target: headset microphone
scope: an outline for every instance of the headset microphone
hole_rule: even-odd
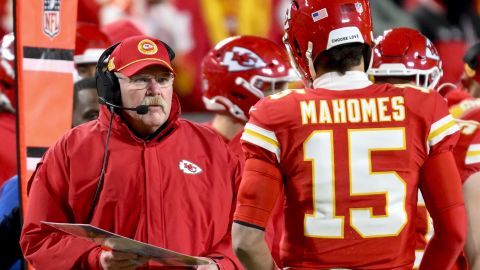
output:
[[[144,115],[148,113],[149,105],[140,105],[136,107],[133,108],[129,107],[125,107],[117,105],[114,104],[107,101],[102,97],[99,97],[98,99],[101,104],[104,104],[111,107],[123,110],[127,110],[134,111],[138,114],[140,115]]]

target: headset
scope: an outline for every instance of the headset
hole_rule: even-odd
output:
[[[465,70],[468,77],[473,77],[476,75],[476,71],[480,63],[478,63],[480,52],[480,43],[478,43],[474,45],[469,49],[468,49],[464,56],[463,60],[464,62],[468,67],[469,68],[465,67]]]
[[[141,105],[131,108],[121,106],[121,96],[120,87],[118,79],[113,72],[109,71],[105,68],[105,63],[115,48],[121,44],[121,42],[119,42],[106,49],[101,55],[96,65],[96,70],[95,74],[98,97],[99,103],[107,105],[111,114],[110,117],[103,157],[103,161],[97,186],[90,207],[87,219],[87,223],[91,222],[98,199],[103,187],[104,177],[106,169],[109,141],[113,119],[116,110],[128,110],[134,111],[138,114],[142,115],[148,113],[148,110],[151,105]],[[157,40],[162,43],[166,49],[169,56],[170,61],[174,60],[175,54],[172,48],[161,40]]]

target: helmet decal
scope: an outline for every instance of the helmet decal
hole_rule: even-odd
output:
[[[356,2],[355,4],[355,8],[357,12],[361,15],[364,11],[363,6],[360,2]]]
[[[323,19],[328,17],[328,13],[326,9],[327,8],[323,8],[323,9],[316,11],[312,13],[312,18],[314,22],[316,22]]]
[[[440,57],[437,51],[432,42],[428,39],[426,39],[426,50],[425,54],[427,58],[432,59],[438,61],[440,60]]]
[[[229,72],[241,71],[261,68],[266,66],[266,63],[256,54],[250,50],[242,47],[235,47],[230,51],[225,53],[225,56],[223,60],[223,65],[227,66]]]

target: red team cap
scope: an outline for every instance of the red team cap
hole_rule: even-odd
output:
[[[122,19],[105,25],[102,27],[102,31],[105,32],[113,44],[120,42],[125,39],[129,37],[140,35],[144,35],[144,33],[131,21],[127,19]]]
[[[97,25],[90,23],[78,22],[77,25],[76,34],[75,51],[74,60],[75,64],[95,64],[98,60],[105,49],[109,47],[112,44],[106,34],[99,29]]]
[[[371,49],[373,39],[372,22],[368,0],[300,0],[293,1],[290,7],[287,11],[287,17],[285,23],[285,34],[283,39],[295,66],[306,82],[310,84],[316,78],[316,73],[314,69],[314,63],[318,56],[324,51],[340,45],[355,43],[360,43],[368,45]]]
[[[128,77],[149,66],[156,65],[164,67],[173,73],[175,72],[171,66],[169,50],[160,40],[144,35],[136,36],[125,39],[115,48],[109,58],[108,65],[108,71],[114,71],[119,72]]]
[[[373,49],[373,61],[368,71],[368,75],[379,76],[406,77],[415,76],[417,86],[434,89],[438,83],[443,74],[441,60],[437,50],[431,41],[418,31],[413,29],[401,27],[402,28],[395,28],[385,31],[382,36],[377,38],[375,47]]]

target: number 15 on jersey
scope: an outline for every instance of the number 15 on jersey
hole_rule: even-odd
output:
[[[385,215],[373,215],[373,207],[355,208],[349,208],[350,225],[362,238],[368,238],[396,236],[402,231],[408,220],[405,205],[407,190],[405,181],[394,171],[372,171],[371,153],[377,151],[401,151],[406,149],[405,127],[393,128],[348,129],[348,156],[350,196],[375,195],[385,195]],[[313,214],[305,214],[304,227],[304,234],[309,237],[324,238],[344,238],[345,224],[345,216],[337,215],[336,210],[337,205],[335,183],[334,142],[333,144],[334,135],[332,130],[318,130],[311,133],[309,137],[305,140],[303,146],[305,162],[310,162],[312,166],[312,182]]]

